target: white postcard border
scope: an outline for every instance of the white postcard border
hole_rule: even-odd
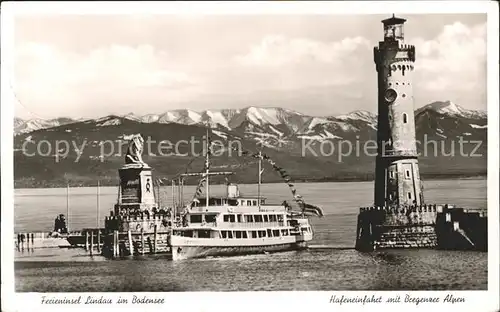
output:
[[[90,308],[100,310],[118,309],[125,311],[134,309],[157,311],[173,310],[206,311],[213,310],[222,311],[270,309],[303,310],[339,310],[382,309],[386,311],[419,308],[442,309],[447,305],[409,304],[373,305],[345,304],[341,305],[328,303],[332,295],[341,296],[380,295],[388,296],[409,294],[413,297],[444,296],[448,294],[466,297],[466,303],[449,305],[455,311],[493,311],[499,307],[499,195],[499,143],[498,56],[498,3],[483,1],[457,1],[367,2],[250,2],[171,2],[167,3],[145,2],[70,2],[66,3],[48,2],[2,2],[1,36],[2,66],[1,120],[2,194],[2,216],[1,220],[2,244],[2,311],[52,311],[60,309],[66,311],[80,311]],[[165,298],[166,303],[162,305],[91,305],[40,305],[42,295],[60,298],[74,296],[84,296],[131,297],[133,293],[63,293],[51,294],[29,293],[14,293],[13,246],[13,152],[13,105],[15,98],[12,90],[13,42],[13,17],[19,14],[56,14],[148,14],[295,14],[386,14],[461,13],[488,13],[488,174],[488,214],[489,218],[488,291],[455,291],[447,292],[437,291],[379,292],[375,291],[287,292],[238,292],[228,293],[216,292],[158,293],[135,293],[137,296],[160,297]]]

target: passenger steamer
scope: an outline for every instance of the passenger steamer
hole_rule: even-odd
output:
[[[213,256],[224,256],[261,253],[303,249],[307,247],[307,242],[313,239],[313,231],[308,219],[303,213],[292,212],[290,207],[285,201],[280,205],[267,204],[265,198],[260,197],[261,173],[262,175],[261,165],[262,157],[259,157],[259,193],[257,197],[241,196],[237,184],[228,184],[226,196],[210,196],[209,179],[210,175],[233,174],[229,172],[209,172],[209,153],[206,154],[205,172],[186,175],[201,175],[206,184],[206,197],[195,197],[192,202],[185,210],[181,225],[173,228],[170,240],[172,260]]]

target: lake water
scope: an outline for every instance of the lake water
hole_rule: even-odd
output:
[[[329,245],[331,249],[224,258],[191,260],[174,262],[157,257],[137,260],[108,261],[98,257],[89,258],[73,250],[35,250],[30,253],[16,254],[16,290],[21,291],[84,291],[91,292],[114,291],[233,291],[268,290],[429,290],[487,289],[487,253],[428,250],[401,250],[361,253],[354,250],[357,214],[359,207],[371,205],[373,198],[373,182],[297,183],[296,188],[306,201],[321,206],[326,214],[323,218],[311,218],[315,233],[312,245]],[[15,231],[51,231],[56,214],[66,213],[66,189],[16,189],[15,194]],[[425,182],[425,200],[429,203],[450,203],[469,208],[486,208],[487,200],[486,179],[473,180],[434,180]],[[70,188],[70,230],[97,226],[97,197],[95,188]],[[284,184],[267,184],[262,187],[262,194],[268,202],[280,203],[284,200],[291,201],[290,189]],[[103,218],[111,210],[117,199],[117,187],[101,187],[100,194],[99,226],[103,226]],[[257,185],[240,185],[240,192],[248,195],[257,193]],[[161,189],[161,202],[169,203],[170,188]],[[189,186],[185,188],[185,199],[192,195],[195,187]],[[212,186],[213,193],[223,193],[223,186]]]

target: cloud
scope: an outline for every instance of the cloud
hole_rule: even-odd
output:
[[[369,41],[362,37],[346,38],[340,41],[332,42],[327,43],[304,38],[288,38],[282,35],[267,35],[259,43],[251,47],[247,54],[236,57],[236,61],[243,65],[254,66],[281,66],[291,64],[297,64],[307,62],[332,63],[341,64],[345,58],[353,56],[358,49],[369,47]]]
[[[61,51],[49,45],[30,42],[21,45],[17,51],[16,68],[17,80],[20,87],[40,89],[55,87],[76,87],[80,86],[105,87],[111,88],[116,87],[126,88],[137,87],[166,86],[176,86],[182,84],[190,83],[189,77],[183,72],[166,69],[163,65],[165,53],[155,51],[152,46],[144,45],[133,47],[129,46],[113,45],[96,49],[85,55]]]
[[[486,79],[486,23],[470,27],[458,22],[451,24],[445,25],[440,34],[431,40],[426,40],[419,38],[411,41],[416,47],[416,53],[417,79],[422,87],[430,91],[436,92],[443,91],[447,92],[468,90],[473,91],[484,87]]]

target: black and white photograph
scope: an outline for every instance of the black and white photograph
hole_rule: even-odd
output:
[[[218,300],[242,293],[255,299],[230,299],[243,305],[278,291],[283,309],[299,309],[290,304],[301,292],[321,294],[321,304],[330,309],[444,309],[498,311],[498,175],[498,46],[492,50],[491,38],[498,38],[498,4],[459,7],[457,2],[447,1],[440,10],[420,12],[417,5],[387,2],[356,11],[339,3],[305,2],[269,1],[224,4],[220,2],[163,4],[118,3],[96,4],[81,2],[81,11],[59,4],[16,11],[14,3],[2,4],[2,269],[2,284],[32,303],[12,300],[2,311],[89,309],[96,308],[182,309],[181,296],[197,312],[197,294],[219,293]]]

